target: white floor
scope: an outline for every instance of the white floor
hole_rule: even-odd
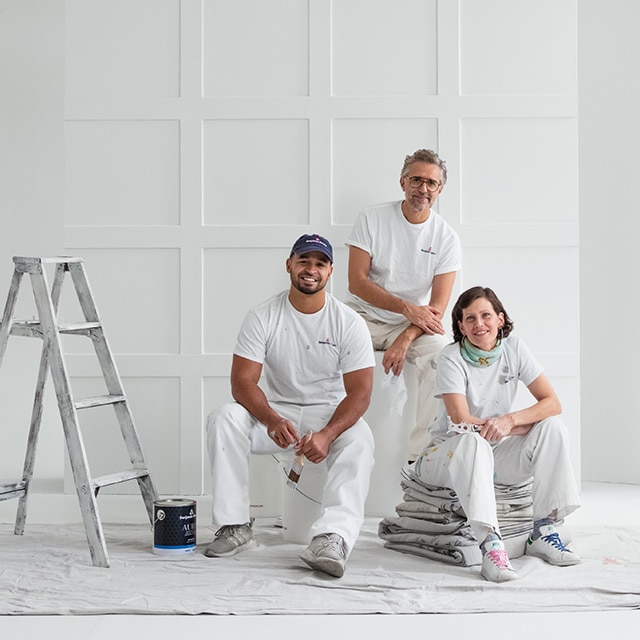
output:
[[[159,639],[180,638],[201,639],[246,637],[250,635],[266,640],[287,638],[291,640],[342,639],[352,634],[358,637],[381,637],[417,635],[427,638],[454,640],[465,637],[481,640],[487,638],[516,637],[520,640],[540,640],[565,631],[567,638],[594,639],[635,637],[640,620],[640,611],[611,612],[520,614],[505,614],[366,616],[71,616],[0,617],[0,639],[5,640],[59,640],[104,640],[118,638]],[[584,483],[583,488],[583,507],[570,517],[573,524],[601,523],[640,526],[640,486],[630,485]]]

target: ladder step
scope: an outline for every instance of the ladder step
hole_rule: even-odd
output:
[[[11,328],[11,334],[26,337],[42,337],[42,328],[39,321],[34,320],[32,321],[21,321],[12,323]],[[94,330],[102,327],[101,322],[82,322],[80,323],[70,323],[58,325],[58,331],[63,334],[88,335]]]
[[[24,321],[12,323],[10,333],[12,335],[17,335],[23,337],[35,337],[42,338],[42,329],[39,321]]]
[[[22,496],[25,492],[25,485],[24,480],[20,482],[11,484],[0,485],[0,501],[10,499],[16,497]]]
[[[132,480],[146,477],[150,475],[148,469],[133,469],[125,471],[94,478],[91,483],[94,490],[103,487],[113,485]]]
[[[123,395],[103,395],[99,396],[96,396],[83,399],[74,403],[76,410],[95,407],[116,404],[122,402],[126,402],[126,397]]]
[[[79,323],[70,323],[62,324],[58,325],[58,329],[60,333],[67,334],[89,334],[92,330],[97,329],[102,327],[101,322],[83,322]]]

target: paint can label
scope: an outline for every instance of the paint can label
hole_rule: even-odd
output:
[[[193,552],[196,546],[196,527],[197,523],[196,510],[196,502],[192,500],[176,499],[166,499],[154,501],[154,519],[153,530],[154,534],[153,553],[160,555],[180,555]]]

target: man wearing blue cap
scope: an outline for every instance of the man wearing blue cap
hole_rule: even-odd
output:
[[[372,433],[362,417],[369,405],[375,361],[369,332],[363,319],[324,289],[333,271],[333,251],[329,241],[318,235],[302,235],[294,244],[285,266],[290,278],[290,287],[251,310],[242,322],[234,351],[231,375],[233,402],[224,405],[207,418],[207,436],[213,479],[213,521],[219,528],[204,554],[210,557],[228,557],[255,545],[249,514],[249,454],[271,454],[284,450],[293,450],[313,463],[327,463],[327,479],[323,494],[321,515],[311,528],[312,541],[300,557],[313,569],[338,577],[343,575],[346,561],[357,539],[364,517],[364,505],[374,462]],[[267,393],[258,385],[264,369]]]

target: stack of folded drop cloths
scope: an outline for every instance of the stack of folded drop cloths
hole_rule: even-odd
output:
[[[455,492],[451,489],[427,485],[418,479],[412,471],[411,465],[403,467],[401,484],[404,494],[402,502],[396,506],[397,517],[387,517],[379,523],[378,534],[385,542],[386,548],[462,566],[481,565],[482,559],[480,549]],[[532,529],[533,514],[532,501],[532,479],[519,485],[507,486],[495,485],[498,521],[507,552],[512,559],[523,555],[527,538]]]

